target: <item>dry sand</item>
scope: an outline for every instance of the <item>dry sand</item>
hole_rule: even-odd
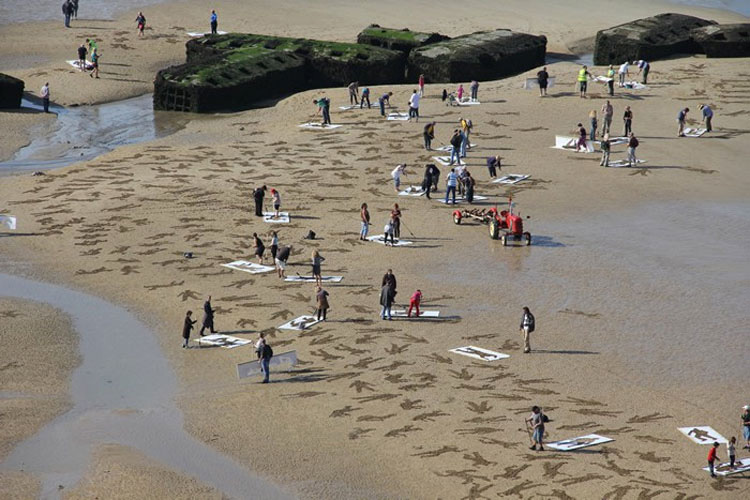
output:
[[[376,111],[336,112],[347,96],[345,89],[331,89],[335,121],[346,126],[331,132],[302,131],[295,125],[308,119],[315,91],[294,95],[271,108],[194,121],[184,131],[152,143],[125,147],[91,161],[35,177],[13,177],[0,183],[0,211],[18,214],[20,231],[32,236],[2,238],[2,256],[33,264],[34,276],[75,286],[137,310],[151,321],[184,387],[180,400],[189,432],[261,474],[291,487],[307,498],[474,498],[504,496],[574,498],[737,498],[746,487],[742,481],[708,481],[702,470],[707,450],[680,436],[676,426],[708,423],[726,435],[736,434],[739,402],[730,391],[713,392],[690,366],[659,372],[670,360],[639,366],[628,351],[613,350],[610,343],[628,336],[626,310],[644,297],[669,309],[682,290],[673,282],[644,291],[626,264],[586,274],[586,260],[556,267],[530,285],[527,278],[543,260],[555,261],[555,241],[575,249],[575,235],[554,232],[555,225],[653,202],[747,202],[748,177],[742,159],[749,155],[747,60],[713,60],[691,56],[655,63],[647,92],[619,92],[614,100],[617,129],[624,104],[632,105],[646,169],[598,168],[598,157],[549,149],[555,134],[567,133],[603,102],[603,89],[595,84],[588,101],[574,97],[574,64],[561,63],[551,67],[560,84],[546,100],[519,88],[521,77],[481,84],[479,108],[447,108],[437,98],[444,85],[429,85],[420,112],[438,121],[436,146],[445,144],[460,115],[472,118],[479,148],[468,155],[479,193],[500,204],[512,193],[529,220],[531,233],[546,227],[547,245],[506,250],[487,238],[485,228],[452,225],[449,210],[436,202],[395,196],[388,177],[395,163],[423,164],[431,156],[421,149],[421,124],[381,121]],[[348,2],[327,2],[336,10],[323,16],[276,1],[274,9],[258,8],[248,25],[232,26],[231,6],[221,8],[220,28],[349,39],[368,21],[442,31],[449,34],[502,25],[547,34],[556,51],[602,27],[633,18],[632,9],[591,1],[591,17],[576,22],[570,8],[551,7],[540,17],[513,15],[511,8],[478,3],[457,21],[432,2],[415,17],[412,10],[379,8],[377,14]],[[220,263],[251,256],[251,233],[265,233],[279,228],[281,241],[295,246],[289,272],[307,274],[310,251],[316,247],[325,257],[324,274],[344,274],[342,285],[330,286],[331,320],[302,334],[274,330],[281,322],[311,311],[313,287],[279,282],[273,275],[249,275],[219,267]],[[251,348],[180,350],[180,324],[187,307],[197,312],[205,295],[213,294],[218,329],[250,334],[266,330],[277,352],[295,348],[302,362],[295,374],[273,374],[270,386],[236,382],[233,364],[253,358]],[[390,266],[398,274],[400,303],[418,286],[449,319],[433,323],[380,321],[376,316],[380,276]],[[532,404],[541,404],[555,420],[547,429],[552,440],[597,432],[617,439],[594,454],[528,453],[523,420]],[[357,241],[358,206],[367,201],[378,233],[393,202],[401,204],[406,225],[416,233],[414,248],[392,249]],[[717,132],[705,139],[676,139],[675,115],[681,105],[714,104]],[[252,216],[250,191],[262,183],[279,188],[293,223],[272,228]],[[530,304],[541,325],[533,344],[550,352],[523,357],[517,327],[520,305]],[[488,183],[483,157],[497,153],[504,157],[504,171],[532,174],[532,181],[507,189]],[[164,38],[157,49],[121,57],[130,65],[163,64],[183,46]],[[102,81],[110,90],[60,90],[62,100],[116,98],[142,87]],[[447,349],[470,344],[509,353],[509,360],[485,364],[449,353]],[[659,322],[659,332],[643,330],[660,349],[681,332]],[[191,26],[186,20],[196,10],[171,8],[170,25]],[[403,110],[411,86],[389,86],[395,93],[393,103]],[[740,337],[726,340],[746,364],[747,343]],[[472,261],[489,264],[485,280],[464,279],[482,272]],[[422,167],[409,170],[405,183],[420,183]],[[323,237],[315,243],[300,239],[310,228]],[[645,324],[663,321],[657,314],[642,313]],[[163,6],[145,12],[150,21],[156,21]],[[638,15],[663,11],[654,2]],[[123,31],[131,17],[113,23]],[[195,260],[182,259],[183,251],[194,251]],[[721,306],[710,304],[708,314],[719,314]],[[734,375],[728,372],[718,383],[729,384]],[[673,340],[668,349],[686,349]]]

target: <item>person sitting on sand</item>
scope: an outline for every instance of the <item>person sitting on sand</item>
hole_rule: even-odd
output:
[[[255,250],[255,254],[258,259],[258,264],[263,265],[263,255],[265,250],[265,246],[262,241],[258,236],[257,233],[253,233],[253,247]]]
[[[280,248],[278,252],[274,261],[276,266],[277,273],[279,278],[285,278],[285,271],[287,264],[292,248],[291,246],[287,246]]]
[[[272,200],[274,211],[274,218],[277,219],[279,218],[279,211],[281,204],[281,199],[279,191],[272,187],[271,191]]]

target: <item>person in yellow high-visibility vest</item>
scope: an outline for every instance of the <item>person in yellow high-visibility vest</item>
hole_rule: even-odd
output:
[[[585,98],[587,89],[587,82],[589,77],[593,77],[588,70],[585,64],[579,71],[577,80],[579,85],[580,95],[581,98]]]

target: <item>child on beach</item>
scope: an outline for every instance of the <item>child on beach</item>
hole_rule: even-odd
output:
[[[729,459],[729,466],[732,470],[735,468],[736,454],[735,446],[736,442],[736,437],[732,436],[729,440],[727,444],[727,451]]]
[[[715,478],[717,477],[714,470],[714,465],[715,461],[719,459],[717,453],[719,446],[719,442],[714,442],[708,454],[707,458],[709,471],[710,473],[710,477]]]
[[[280,194],[276,189],[272,188],[271,191],[272,200],[274,211],[274,218],[279,218],[279,211],[281,204],[281,199]]]
[[[135,20],[137,24],[138,34],[139,37],[142,37],[144,35],[144,31],[146,22],[146,19],[142,12],[139,12],[138,15]]]
[[[182,348],[187,348],[191,330],[193,329],[194,325],[197,321],[191,319],[192,315],[192,311],[188,310],[184,319],[182,335],[183,339]]]
[[[420,313],[419,309],[423,296],[421,290],[418,289],[410,298],[410,303],[409,308],[407,313],[407,317],[411,317],[412,309],[415,308],[416,310],[416,316],[419,317]]]

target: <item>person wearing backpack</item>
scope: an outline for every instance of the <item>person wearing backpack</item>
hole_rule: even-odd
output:
[[[524,353],[531,353],[530,342],[530,333],[534,331],[535,327],[535,320],[534,316],[530,311],[528,307],[523,307],[523,314],[520,326],[520,329],[524,336]]]
[[[262,331],[256,344],[256,352],[261,369],[264,376],[262,383],[268,383],[270,374],[269,371],[269,367],[270,361],[273,356],[273,351],[271,347],[265,339],[265,335]]]
[[[534,406],[532,409],[532,413],[529,418],[526,419],[526,423],[531,425],[531,430],[533,431],[532,438],[532,443],[531,450],[537,450],[536,446],[539,445],[539,451],[544,451],[543,444],[543,440],[545,428],[545,422],[550,421],[542,412],[540,407]]]

